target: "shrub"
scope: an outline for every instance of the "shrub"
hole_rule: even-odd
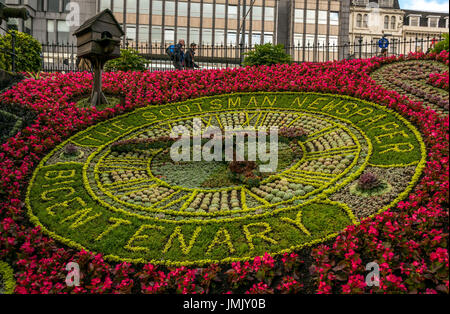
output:
[[[133,49],[121,49],[121,57],[108,61],[105,65],[105,71],[109,72],[114,71],[142,71],[146,70],[146,66],[149,62],[143,57],[139,55],[137,51]]]
[[[445,51],[449,51],[449,34],[447,33],[445,33],[442,35],[444,39],[436,44],[434,50],[433,48],[433,52],[438,53],[440,53],[445,50]]]
[[[268,66],[276,64],[290,64],[292,61],[291,56],[287,54],[284,50],[284,46],[280,44],[278,45],[273,45],[269,43],[262,45],[256,45],[255,50],[245,53],[244,66],[263,65],[268,65]]]
[[[42,48],[40,43],[30,35],[22,32],[14,31],[10,31],[16,34],[15,48],[16,54],[15,62],[16,68],[16,72],[39,72],[41,68],[41,54]],[[12,50],[11,41],[11,34],[6,34],[0,37],[0,68],[10,71],[12,70],[12,57],[8,52]]]
[[[380,186],[381,182],[380,181],[376,176],[376,175],[370,172],[365,172],[367,173],[362,174],[359,179],[358,182],[358,188],[363,191],[369,191],[374,189]]]

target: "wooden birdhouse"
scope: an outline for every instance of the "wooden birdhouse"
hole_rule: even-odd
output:
[[[106,9],[89,19],[78,28],[74,33],[77,38],[77,54],[78,58],[88,60],[94,72],[93,84],[93,88],[91,96],[91,103],[94,107],[108,102],[102,91],[102,73],[104,65],[107,61],[116,58],[120,56],[120,45],[121,37],[125,34],[110,9]]]
[[[77,38],[77,53],[78,57],[83,58],[93,55],[103,57],[108,59],[112,59],[120,56],[120,45],[121,37],[125,34],[121,27],[115,18],[111,10],[106,9],[84,22],[78,29],[74,31],[74,34]]]

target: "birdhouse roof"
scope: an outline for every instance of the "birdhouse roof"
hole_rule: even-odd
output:
[[[77,36],[88,31],[92,29],[95,24],[99,21],[105,22],[115,26],[119,32],[120,30],[121,35],[126,35],[125,34],[120,25],[117,21],[112,12],[110,9],[106,9],[101,12],[85,21],[79,28],[74,31],[73,35]]]

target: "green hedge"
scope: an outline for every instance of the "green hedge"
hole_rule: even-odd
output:
[[[41,68],[41,53],[42,49],[41,45],[38,41],[28,34],[16,31],[10,31],[16,34],[15,50],[16,54],[15,62],[16,66],[16,72],[38,72]],[[7,51],[12,51],[12,38],[11,34],[6,34],[0,37],[0,68],[8,71],[12,71],[12,56]]]

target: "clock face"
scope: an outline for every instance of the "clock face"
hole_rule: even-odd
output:
[[[251,259],[266,252],[276,254],[291,251],[329,239],[348,226],[388,208],[407,195],[420,174],[426,155],[419,133],[405,119],[381,106],[348,97],[307,93],[273,93],[247,94],[243,93],[202,98],[163,106],[149,106],[98,124],[73,136],[46,157],[35,172],[28,190],[27,204],[33,221],[39,224],[54,237],[72,246],[102,253],[109,259],[176,265],[200,264]],[[252,169],[237,174],[231,163],[224,158],[210,161],[204,158],[175,161],[172,148],[176,141],[168,136],[181,130],[201,137],[210,128],[240,132],[257,132],[263,130],[301,130],[302,137],[281,135],[264,143],[260,154],[268,158],[256,158]],[[188,156],[194,157],[195,151],[210,151],[209,138],[195,144],[194,137],[189,136]],[[236,145],[245,156],[249,157],[249,142],[243,141]],[[271,160],[276,160],[276,166],[267,171],[257,171]],[[365,189],[361,181],[367,181],[374,186],[370,191]],[[225,141],[218,141],[218,150]]]

